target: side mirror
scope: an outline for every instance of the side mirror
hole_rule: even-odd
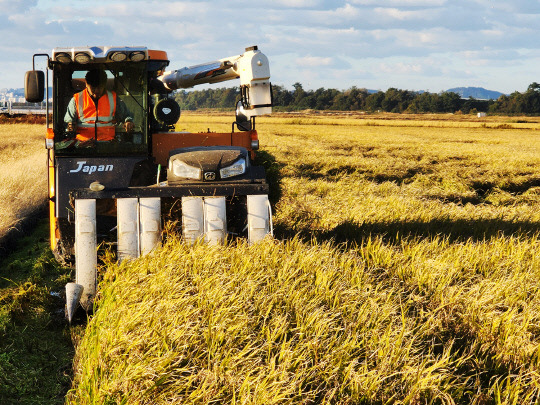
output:
[[[25,77],[25,99],[29,102],[37,103],[42,102],[44,98],[45,76],[43,71],[31,70],[33,71],[27,71]]]
[[[242,101],[238,101],[237,105],[236,106],[236,119],[235,119],[238,129],[242,131],[248,131],[252,130],[252,124],[250,118],[246,113]]]

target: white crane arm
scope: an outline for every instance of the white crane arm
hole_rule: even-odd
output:
[[[190,88],[202,84],[215,83],[240,78],[240,86],[245,113],[249,116],[255,116],[271,113],[272,108],[269,63],[268,58],[255,46],[246,49],[244,54],[221,59],[210,62],[163,73],[158,79],[163,82],[166,88],[171,91],[182,88]]]

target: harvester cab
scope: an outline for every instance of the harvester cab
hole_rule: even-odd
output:
[[[166,71],[169,62],[166,52],[139,47],[79,47],[75,48],[55,48],[51,54],[34,54],[34,68],[25,75],[25,97],[31,102],[47,101],[46,147],[48,152],[50,227],[51,248],[58,260],[75,264],[75,281],[66,286],[67,316],[70,321],[79,304],[88,311],[92,307],[97,287],[97,248],[104,242],[116,247],[118,260],[133,258],[149,252],[161,243],[164,215],[180,223],[183,237],[190,243],[200,240],[213,244],[222,242],[231,235],[246,237],[251,244],[272,233],[268,186],[263,168],[251,164],[259,145],[254,117],[271,113],[272,108],[269,63],[265,55],[255,47],[246,48],[243,54],[173,71]],[[240,98],[231,131],[226,133],[206,132],[197,133],[175,132],[175,125],[180,116],[180,108],[171,95],[174,90],[240,78]],[[35,59],[45,56],[47,65],[46,73],[35,69]],[[99,83],[89,77],[90,71],[99,71]],[[52,107],[50,103],[49,75],[52,71]]]

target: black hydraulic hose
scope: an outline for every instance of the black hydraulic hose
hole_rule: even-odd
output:
[[[94,100],[95,110],[95,127],[94,136],[96,143],[97,141],[97,130],[98,116],[99,118],[98,111],[98,106],[99,98],[95,100],[92,98],[93,102]]]

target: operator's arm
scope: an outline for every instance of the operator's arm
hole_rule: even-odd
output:
[[[78,113],[76,108],[75,99],[76,98],[72,98],[69,103],[66,112],[64,119],[65,124],[72,123],[76,123],[78,120]]]
[[[133,118],[131,113],[128,109],[123,101],[118,97],[117,98],[117,104],[116,109],[115,118],[118,123],[133,122]]]
[[[74,137],[74,133],[77,129],[78,115],[74,98],[72,98],[69,103],[64,117],[65,129],[66,132],[64,134],[61,141],[56,142],[55,147],[57,150],[69,148],[75,146],[76,138]],[[73,133],[71,138],[65,138],[71,135],[68,133]]]
[[[127,132],[131,132],[134,128],[133,119],[132,115],[123,101],[117,96],[117,101],[115,117],[116,122],[124,124],[124,127]]]

